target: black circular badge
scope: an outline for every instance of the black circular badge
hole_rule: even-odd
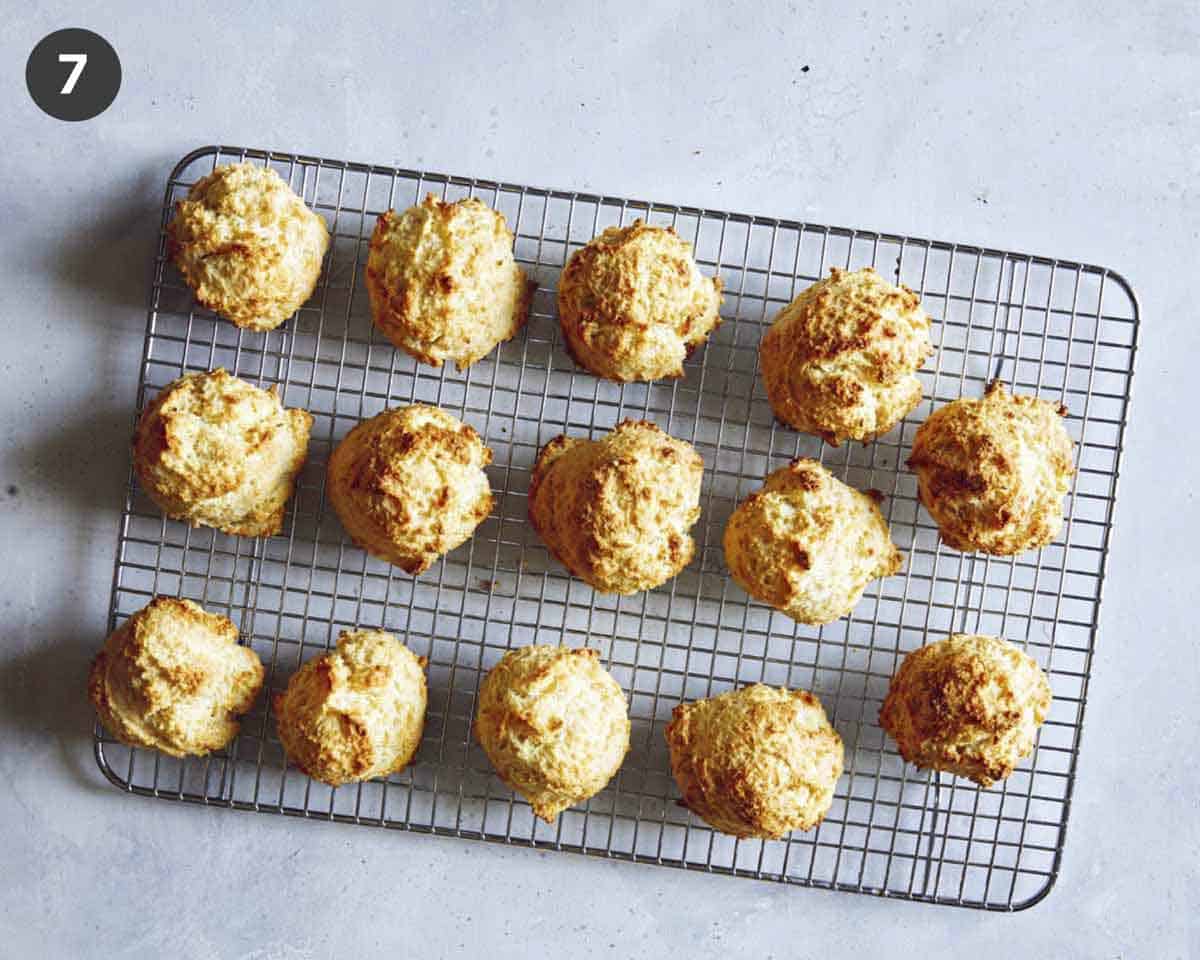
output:
[[[103,37],[87,29],[72,28],[55,31],[40,41],[29,56],[26,67],[26,82],[30,95],[39,108],[50,116],[66,121],[82,121],[96,117],[111,105],[119,90],[121,82],[121,65],[115,50]]]

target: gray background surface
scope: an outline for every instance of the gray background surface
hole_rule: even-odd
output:
[[[1200,10],[1195,3],[867,4],[714,4],[711,8],[642,1],[585,13],[561,4],[523,4],[177,4],[169,15],[141,3],[10,4],[1,38],[6,92],[0,100],[0,218],[6,234],[0,267],[3,469],[0,479],[0,593],[4,622],[0,659],[0,953],[9,956],[140,956],[278,958],[372,955],[775,956],[1155,957],[1200,956],[1196,715],[1200,660],[1190,611],[1197,581],[1195,365],[1200,337],[1192,288],[1200,262]],[[183,152],[215,140],[985,243],[1110,265],[1125,274],[1142,296],[1143,334],[1115,536],[1065,861],[1057,889],[1030,912],[1009,916],[890,902],[564,855],[193,808],[120,796],[93,767],[83,687],[87,661],[103,637],[152,249],[165,174]],[[24,59],[41,36],[63,26],[88,26],[111,40],[124,62],[124,86],[110,111],[88,123],[68,125],[39,114],[23,90]]]

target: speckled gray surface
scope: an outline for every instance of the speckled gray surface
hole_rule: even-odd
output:
[[[768,956],[1183,957],[1200,954],[1195,892],[1200,884],[1200,783],[1193,760],[1200,661],[1190,609],[1197,579],[1196,418],[1177,398],[1193,395],[1200,334],[1191,287],[1200,257],[1200,12],[1193,3],[866,4],[722,4],[712,12],[660,2],[609,3],[600,15],[570,15],[566,5],[432,4],[289,4],[179,5],[167,16],[144,4],[77,2],[66,15],[33,3],[8,12],[1,42],[9,86],[0,103],[0,216],[6,235],[0,266],[3,464],[0,492],[4,637],[0,650],[0,952],[7,956],[300,958],[361,955]],[[155,222],[165,171],[189,148],[215,140],[606,191],[979,242],[1100,262],[1124,272],[1142,295],[1143,336],[1115,538],[1065,861],[1057,888],[1036,908],[1012,917],[898,903],[558,855],[132,800],[107,787],[92,763],[83,685],[86,662],[103,633]],[[26,55],[46,32],[85,25],[109,37],[124,60],[124,86],[114,106],[98,120],[70,126],[38,114],[19,81]]]

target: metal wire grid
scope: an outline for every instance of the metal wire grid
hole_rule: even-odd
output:
[[[291,321],[269,334],[242,331],[198,308],[158,244],[137,408],[181,373],[221,367],[258,385],[278,384],[286,402],[315,415],[310,453],[281,537],[240,539],[166,520],[131,481],[121,523],[109,629],[159,594],[187,596],[232,618],[266,665],[273,693],[303,661],[333,645],[340,631],[358,625],[387,628],[430,663],[426,734],[413,766],[387,779],[334,790],[286,768],[265,694],[226,752],[182,761],[121,745],[97,725],[96,760],[114,785],[145,796],[567,850],[805,885],[992,909],[1021,909],[1044,897],[1058,873],[1074,778],[1134,362],[1138,308],[1129,285],[1107,268],[913,238],[240,148],[207,147],[186,156],[170,174],[161,221],[165,228],[175,200],[218,163],[246,159],[271,165],[329,222],[334,240],[315,296]],[[526,523],[528,473],[539,447],[558,433],[597,436],[627,417],[646,418],[698,447],[706,462],[696,559],[661,589],[626,598],[599,596],[552,561]],[[875,443],[834,448],[775,424],[757,373],[757,344],[772,314],[831,267],[869,264],[916,289],[935,321],[936,356],[923,373],[926,401],[898,428]],[[1068,405],[1079,461],[1063,534],[1051,547],[1012,559],[965,555],[941,547],[903,463],[916,428],[935,406],[981,390],[995,376]],[[449,199],[473,194],[502,211],[516,234],[516,257],[539,282],[527,330],[464,373],[419,366],[375,333],[360,276],[376,214],[415,203],[428,191]],[[846,767],[832,809],[820,828],[779,841],[738,841],[711,830],[677,805],[662,732],[675,704],[759,680],[815,691],[846,742]],[[474,538],[413,580],[351,545],[323,500],[324,466],[333,447],[361,418],[416,400],[439,404],[475,426],[496,455],[489,475],[497,504]],[[724,323],[678,381],[618,386],[577,370],[560,341],[553,291],[565,257],[605,227],[636,218],[673,226],[694,245],[701,267],[725,280]],[[907,561],[903,573],[872,585],[850,617],[818,629],[800,625],[747,598],[727,577],[719,543],[726,518],[768,471],[799,455],[818,457],[846,482],[886,492],[885,513]],[[595,646],[630,698],[634,746],[607,790],[548,827],[497,779],[469,733],[478,682],[506,650],[532,641]],[[1020,644],[1049,672],[1055,701],[1032,756],[1003,784],[985,791],[957,778],[921,773],[901,761],[875,719],[902,654],[957,629],[997,634]]]

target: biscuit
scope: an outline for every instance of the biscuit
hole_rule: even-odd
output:
[[[982,399],[961,398],[938,409],[917,430],[908,464],[917,474],[919,498],[937,524],[942,540],[953,549],[1009,556],[1051,543],[1059,533],[1064,519],[1063,505],[1073,474],[1074,445],[1063,423],[1066,407],[1031,396],[1011,395],[999,381],[991,383]]]
[[[425,658],[416,656],[388,632],[377,630],[343,631],[335,648],[308,661],[290,678],[285,691],[273,699],[279,737],[288,759],[307,775],[332,786],[386,776],[402,770],[414,757],[422,737],[427,701]]]
[[[1012,644],[990,636],[958,634],[908,653],[892,681],[878,719],[882,728],[896,740],[902,758],[920,768],[943,771],[966,777],[986,788],[1010,775],[1019,761],[1031,753],[1038,729],[1049,712],[1052,696],[1048,678],[1034,660]]]
[[[752,596],[804,624],[830,623],[853,610],[870,580],[898,573],[903,561],[875,499],[839,481],[817,461],[800,458],[768,475],[762,487],[739,504],[726,525],[723,541],[726,563],[735,581]]]
[[[186,198],[176,203],[175,216],[168,227],[168,252],[200,303],[241,327],[264,332],[276,328],[313,295],[330,238],[323,218],[309,209],[274,169],[246,162],[221,166],[192,186]]]
[[[254,651],[237,643],[238,629],[227,617],[208,613],[191,601],[158,596],[109,635],[90,668],[87,692],[103,725],[124,744],[155,749],[172,756],[203,755],[224,748],[240,731],[237,716],[249,711],[263,683],[264,667]]]
[[[480,688],[474,733],[500,778],[528,800],[536,816],[550,823],[566,808],[589,799],[605,787],[618,770],[630,746],[630,724],[626,699],[618,683],[600,664],[596,650],[545,646],[528,646],[508,652],[487,675]]]
[[[276,392],[259,389],[218,369],[210,372],[185,375],[162,389],[140,418],[133,441],[134,469],[145,492],[168,516],[194,525],[210,526],[232,535],[259,536],[278,534],[282,528],[285,506],[292,495],[296,477],[306,457],[312,416],[302,409],[284,409]]]
[[[645,381],[682,376],[684,359],[705,340],[720,321],[721,280],[702,276],[694,260],[691,245],[679,238],[673,229],[651,226],[638,220],[628,227],[610,227],[570,257],[561,275],[558,294],[560,318],[566,344],[578,362],[595,375],[617,381]]]
[[[682,795],[682,804],[717,830],[741,838],[777,839],[794,830],[808,830],[820,824],[832,804],[836,784],[843,771],[844,751],[841,739],[829,723],[820,701],[812,693],[754,684],[737,691],[677,706],[665,731],[671,769]]]
[[[516,264],[513,251],[514,238],[502,215],[474,197],[446,203],[429,194],[423,202],[398,214],[393,209],[379,217],[370,244],[366,280],[374,321],[379,330],[395,345],[419,361],[436,366],[452,359],[462,371],[516,334],[526,319],[534,285]]]
[[[760,363],[768,399],[778,419],[798,430],[818,436],[835,446],[848,439],[866,442],[888,432],[920,403],[923,388],[915,373],[933,351],[929,339],[930,322],[915,292],[886,282],[871,267],[852,272],[832,268],[830,276],[810,286],[778,313],[760,345]]]
[[[437,407],[419,404],[387,410],[355,427],[336,448],[328,464],[327,497],[351,538],[367,552],[414,575],[424,572],[442,555],[465,542],[488,515],[493,503],[485,468],[493,457],[474,429]]]
[[[528,497],[531,522],[550,550],[569,570],[601,592],[629,594],[656,587],[678,574],[690,561],[696,548],[689,531],[700,516],[699,498],[704,460],[690,444],[671,437],[650,422],[626,420],[598,441],[557,436],[542,449],[533,468]]]

